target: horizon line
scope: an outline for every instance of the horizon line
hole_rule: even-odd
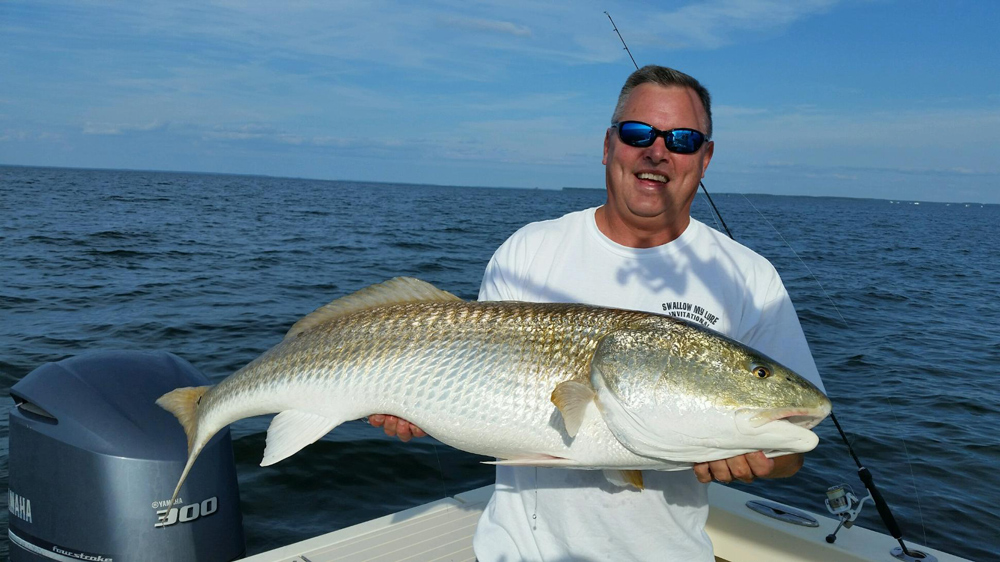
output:
[[[255,178],[283,179],[321,182],[411,186],[484,189],[495,189],[564,191],[568,190],[605,191],[606,187],[582,187],[576,186],[542,187],[489,186],[479,185],[424,183],[399,182],[376,180],[337,179],[243,173],[237,172],[213,172],[205,171],[91,167],[11,164],[0,163],[0,168],[46,169],[111,172],[152,173],[244,177]],[[892,203],[901,202],[908,202],[926,204],[960,205],[964,204],[987,205],[994,206],[1000,203],[987,203],[976,201],[937,201],[914,199],[892,199],[843,195],[785,194],[758,192],[723,191],[712,191],[716,194],[729,195],[784,197],[799,197],[880,201]]]

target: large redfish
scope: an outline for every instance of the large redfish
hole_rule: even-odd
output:
[[[277,413],[268,429],[262,467],[290,456],[344,422],[377,413],[404,417],[442,442],[464,451],[498,458],[500,464],[606,470],[613,481],[641,486],[641,470],[671,470],[759,450],[771,456],[812,450],[819,441],[811,429],[830,413],[831,403],[813,384],[754,350],[702,326],[666,316],[583,305],[510,302],[467,302],[414,278],[395,278],[332,302],[297,322],[280,343],[214,387],[180,388],[164,395],[156,402],[177,416],[187,433],[189,458],[174,494],[174,498],[202,448],[217,431],[243,417]]]

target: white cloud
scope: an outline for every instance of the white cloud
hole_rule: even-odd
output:
[[[533,111],[546,111],[581,97],[579,93],[571,92],[550,92],[503,97],[494,96],[469,99],[465,106],[468,111],[479,112]]]
[[[531,35],[531,29],[526,26],[518,25],[511,22],[496,20],[451,16],[445,16],[438,18],[442,23],[449,26],[477,31],[485,31],[496,32],[525,37]]]
[[[954,170],[961,169],[974,173],[1000,173],[1000,109],[942,108],[911,108],[897,111],[813,110],[802,112],[796,109],[755,114],[733,114],[726,119],[716,121],[716,158],[746,162],[778,160],[797,164],[840,165],[847,161],[863,167],[880,167],[892,161],[896,170],[905,168]]]
[[[0,131],[0,141],[10,142],[11,141],[23,141],[32,138],[32,133],[22,130],[5,129],[7,130]]]
[[[671,12],[660,12],[651,14],[650,19],[653,23],[649,28],[655,29],[660,41],[666,40],[671,46],[690,48],[716,48],[734,43],[737,32],[768,32],[786,27],[798,20],[829,11],[838,0],[797,0],[793,2],[782,0],[720,0],[689,4]],[[654,38],[647,33],[645,40],[650,42]]]
[[[717,118],[731,118],[752,115],[761,115],[769,112],[767,108],[753,107],[745,107],[726,105],[713,105],[712,110],[713,120]]]
[[[120,135],[132,132],[140,132],[151,131],[165,128],[167,125],[155,120],[149,123],[98,123],[88,122],[84,124],[82,131],[84,135]]]
[[[37,131],[13,129],[0,130],[0,142],[18,142],[22,143],[27,142],[58,143],[65,141],[66,136],[62,133],[49,131]]]

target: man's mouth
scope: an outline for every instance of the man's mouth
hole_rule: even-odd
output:
[[[655,181],[661,183],[667,183],[667,178],[663,175],[653,173],[643,172],[636,174],[636,177],[642,180],[646,180]]]

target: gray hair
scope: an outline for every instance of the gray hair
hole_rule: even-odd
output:
[[[653,65],[647,65],[633,72],[628,78],[622,88],[612,118],[612,122],[618,122],[621,117],[626,101],[634,89],[638,86],[645,83],[651,83],[666,87],[683,87],[692,89],[700,98],[707,117],[707,123],[706,140],[712,137],[711,98],[709,92],[694,78],[682,72],[671,68]]]

